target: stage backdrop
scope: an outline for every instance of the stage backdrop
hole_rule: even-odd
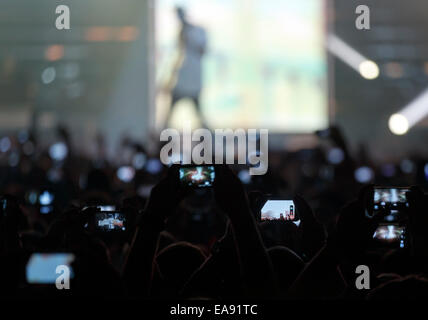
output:
[[[169,109],[170,96],[167,90],[161,90],[170,77],[177,55],[179,24],[175,14],[175,7],[179,6],[185,8],[190,22],[204,28],[207,34],[207,50],[202,63],[202,72],[203,86],[201,98],[204,115],[212,128],[267,128],[276,133],[303,133],[326,127],[328,123],[327,88],[327,58],[324,45],[325,31],[325,0],[268,0],[157,0],[156,5],[156,80],[158,88],[156,102],[156,122],[159,127]],[[200,125],[190,101],[182,100],[173,111],[172,125],[179,128],[183,120],[191,119],[193,128]]]

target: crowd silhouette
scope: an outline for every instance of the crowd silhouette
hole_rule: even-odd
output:
[[[311,149],[296,151],[272,151],[269,155],[269,169],[266,175],[245,177],[243,171],[249,169],[242,165],[215,165],[215,179],[211,188],[186,188],[179,182],[179,165],[164,166],[140,144],[128,139],[121,141],[121,154],[130,154],[128,158],[108,162],[102,154],[89,157],[75,152],[66,129],[58,130],[57,139],[68,151],[59,156],[42,147],[30,133],[25,140],[11,135],[0,154],[1,213],[0,218],[0,297],[74,297],[89,296],[170,299],[217,299],[240,298],[281,299],[415,299],[428,296],[426,273],[428,269],[428,201],[424,193],[425,177],[420,175],[423,158],[413,157],[405,160],[413,164],[413,170],[402,170],[399,163],[394,164],[394,175],[382,175],[382,164],[372,162],[363,151],[352,157],[338,128],[330,128],[328,136],[320,136],[319,140],[330,142]],[[373,187],[371,183],[389,186],[410,186],[406,195],[409,204],[405,211],[406,243],[404,247],[381,245],[375,242],[373,235],[384,215],[370,217],[366,214]],[[58,290],[54,284],[33,284],[26,279],[26,266],[32,253],[71,253],[76,257],[71,265],[73,272],[69,290]],[[290,221],[260,221],[259,215],[267,194],[293,200],[300,219],[298,226]],[[110,205],[126,217],[126,228],[113,232],[97,229],[94,218],[102,205]],[[368,266],[370,271],[370,289],[359,290],[356,286],[356,268],[360,265]],[[361,166],[371,167],[374,174],[372,181],[358,181],[354,172]],[[52,195],[49,212],[40,209],[47,205],[39,201],[44,191]],[[328,154],[332,147],[343,151],[340,161],[329,161]],[[129,178],[117,174],[122,165],[133,169]],[[138,163],[132,160],[138,155],[143,160]],[[18,157],[18,161],[11,161],[11,157]],[[28,142],[33,146],[29,153]]]

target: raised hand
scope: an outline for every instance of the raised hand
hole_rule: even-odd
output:
[[[301,245],[303,254],[305,259],[309,259],[313,257],[325,244],[326,236],[324,228],[320,222],[316,219],[311,208],[304,199],[300,195],[296,195],[293,199],[296,206],[296,209],[300,216],[301,221],[299,227],[300,232],[301,230]]]

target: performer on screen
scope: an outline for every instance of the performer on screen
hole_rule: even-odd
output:
[[[181,30],[179,34],[179,55],[177,60],[169,82],[167,85],[167,89],[171,90],[171,99],[170,108],[166,119],[165,126],[168,126],[172,113],[174,107],[178,101],[184,98],[190,99],[193,103],[203,127],[207,126],[201,111],[200,100],[200,94],[202,86],[202,70],[201,65],[203,56],[206,50],[206,31],[201,27],[191,24],[187,19],[186,14],[183,8],[177,7],[176,12],[181,25]]]

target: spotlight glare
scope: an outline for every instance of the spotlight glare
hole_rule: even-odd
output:
[[[379,68],[376,63],[370,60],[366,60],[362,62],[361,62],[359,66],[359,71],[362,77],[363,77],[370,80],[377,78],[379,75]]]
[[[396,114],[391,115],[389,119],[389,128],[391,132],[397,135],[402,135],[406,134],[409,128],[409,123],[406,117],[401,114],[396,113]]]

